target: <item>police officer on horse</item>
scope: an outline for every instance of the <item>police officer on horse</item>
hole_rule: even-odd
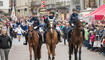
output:
[[[40,21],[37,15],[37,12],[33,12],[32,14],[32,18],[30,20],[31,23],[33,23],[34,30],[37,30],[38,31],[39,39],[41,42],[42,40],[42,36],[39,30],[40,26]]]
[[[69,23],[71,26],[75,26],[76,23],[78,19],[78,16],[77,11],[74,7],[72,10],[73,12],[70,17],[69,22]]]
[[[48,23],[50,19],[53,19],[54,25],[54,29],[56,29],[56,23],[56,19],[54,15],[54,12],[50,12],[49,14],[50,15],[46,17],[48,18],[44,19],[45,25],[46,31],[45,29],[44,38],[44,42],[46,42],[46,33],[48,29]],[[58,35],[58,39],[61,43],[60,36],[60,32],[59,32],[56,30],[56,31]]]

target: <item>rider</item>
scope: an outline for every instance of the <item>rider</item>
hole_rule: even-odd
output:
[[[40,24],[39,17],[38,19],[37,12],[33,12],[32,15],[32,19],[31,17],[30,22],[34,23],[33,24],[34,30],[37,30],[38,31],[39,39],[41,42],[42,40],[42,36],[39,30]],[[37,28],[36,29],[36,27],[37,27]]]
[[[73,12],[70,17],[69,22],[70,25],[72,26],[75,25],[78,19],[78,16],[77,11],[74,7],[72,10]],[[72,25],[72,24],[73,24],[74,25]]]
[[[54,12],[50,12],[48,17],[46,17],[48,18],[44,20],[46,26],[46,29],[44,35],[44,42],[46,42],[46,33],[48,28],[47,27],[48,27],[47,22],[48,24],[49,19],[54,19],[54,28],[56,29],[56,18],[54,16]],[[56,31],[58,35],[58,39],[61,43],[60,36],[60,32],[59,32],[56,30]]]

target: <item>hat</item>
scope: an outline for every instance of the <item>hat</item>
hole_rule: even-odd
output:
[[[76,8],[73,8],[72,11],[77,11]]]
[[[32,12],[33,15],[37,15],[37,12],[35,11]]]

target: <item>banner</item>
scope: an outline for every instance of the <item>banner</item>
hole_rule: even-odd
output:
[[[16,21],[17,19],[17,18],[15,14],[15,10],[13,5],[11,16],[12,20]]]
[[[9,9],[9,0],[0,0],[0,9]]]

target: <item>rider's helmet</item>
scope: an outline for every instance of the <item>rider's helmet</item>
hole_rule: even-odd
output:
[[[38,12],[34,11],[33,10],[32,15],[37,15],[37,13]]]
[[[73,8],[72,11],[77,11],[77,9],[75,8]]]

